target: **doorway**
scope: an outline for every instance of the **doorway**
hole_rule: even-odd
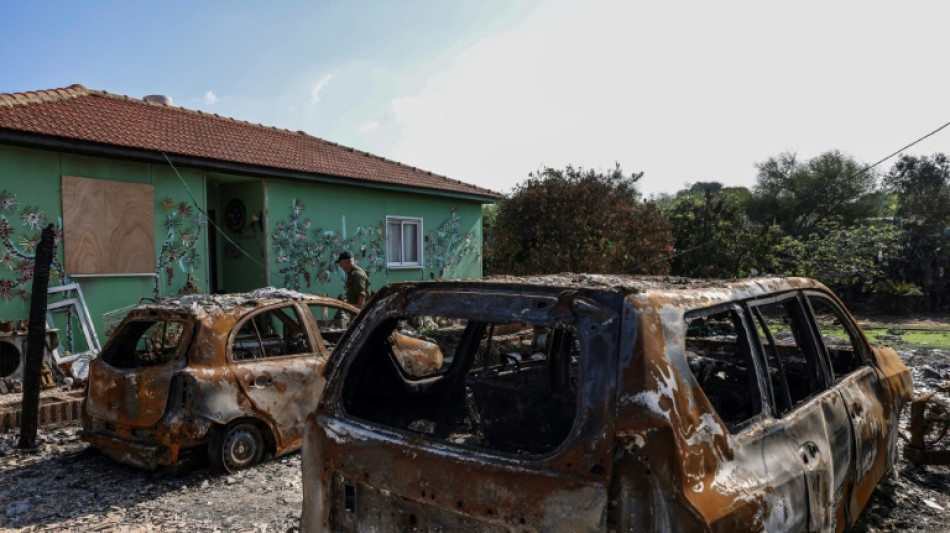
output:
[[[209,227],[209,269],[211,292],[218,293],[249,292],[267,285],[267,243],[265,213],[265,182],[259,179],[213,174],[208,174],[207,193],[209,219],[216,225]]]

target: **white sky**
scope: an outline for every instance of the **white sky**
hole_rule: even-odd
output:
[[[694,181],[721,181],[729,185],[752,185],[756,164],[783,151],[796,151],[803,160],[835,148],[869,164],[950,120],[950,72],[948,68],[950,2],[920,1],[606,1],[458,0],[454,2],[314,2],[298,0],[264,6],[211,0],[197,4],[172,0],[161,10],[116,1],[91,2],[52,10],[40,3],[0,5],[0,49],[18,50],[0,76],[0,93],[80,84],[134,97],[157,92],[172,95],[175,104],[311,134],[505,193],[541,166],[609,169],[618,161],[627,173],[645,171],[640,187],[643,193],[673,192]],[[950,128],[913,148],[910,153],[950,152]]]
[[[950,120],[950,71],[947,67],[949,3],[928,4],[868,2],[758,2],[632,2],[543,5],[508,30],[483,39],[454,55],[449,65],[430,76],[418,94],[393,97],[385,124],[400,131],[390,151],[394,158],[504,191],[540,165],[606,168],[617,160],[627,172],[646,171],[640,187],[644,193],[673,192],[688,182],[716,180],[732,185],[752,185],[755,175],[754,164],[785,150],[807,158],[835,148],[871,163]],[[950,130],[914,148],[923,153],[950,150]]]

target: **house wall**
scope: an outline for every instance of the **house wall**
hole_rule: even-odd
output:
[[[100,340],[104,342],[103,314],[137,303],[141,297],[178,295],[192,275],[194,284],[204,288],[207,278],[206,270],[207,244],[199,215],[189,194],[189,188],[201,208],[205,207],[205,189],[203,172],[179,168],[184,184],[168,167],[0,145],[0,196],[10,200],[5,204],[0,200],[0,224],[4,237],[0,243],[0,316],[3,320],[28,318],[29,310],[29,294],[32,288],[32,265],[41,230],[51,223],[62,233],[62,175],[146,184],[154,186],[155,219],[156,276],[84,276],[69,279],[80,283]],[[60,243],[57,249],[50,285],[59,285],[63,278],[63,248]],[[26,216],[33,213],[32,221],[40,223],[29,224]]]
[[[148,164],[0,145],[0,320],[28,318],[34,248],[42,229],[51,222],[62,235],[62,175],[147,184],[154,186],[156,263],[154,276],[90,276],[69,279],[81,284],[100,341],[105,342],[108,327],[102,315],[114,310],[117,321],[124,314],[120,309],[135,304],[143,297],[172,296],[188,290],[209,291],[209,228],[196,207],[215,210],[221,231],[253,257],[227,258],[227,240],[220,234],[216,235],[218,271],[222,291],[243,291],[270,285],[335,296],[343,294],[343,275],[334,262],[342,249],[350,250],[368,273],[373,291],[392,281],[446,278],[472,278],[481,277],[481,209],[480,202],[420,194],[277,179],[262,180],[178,167],[181,178],[167,165]],[[386,268],[385,216],[422,217],[425,242],[423,267],[399,270]],[[241,198],[247,207],[247,225],[252,215],[261,212],[265,226],[254,228],[254,234],[226,231],[223,211],[230,198]],[[64,276],[62,244],[58,246],[51,285],[60,284]],[[76,334],[74,349],[83,349]]]
[[[268,211],[267,216],[270,256],[270,284],[337,297],[343,293],[344,274],[335,263],[340,251],[349,250],[367,273],[374,291],[389,282],[444,278],[456,279],[481,277],[481,203],[403,192],[356,188],[322,184],[308,184],[287,180],[267,180]],[[424,250],[422,268],[392,269],[386,268],[385,216],[419,217],[423,219]]]

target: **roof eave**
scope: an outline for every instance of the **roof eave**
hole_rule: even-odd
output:
[[[282,178],[301,181],[430,195],[483,203],[493,203],[501,200],[501,195],[476,194],[423,187],[398,185],[367,181],[356,178],[303,172],[271,167],[261,166],[221,160],[169,153],[168,158],[176,165],[210,171],[223,172],[252,177]],[[24,147],[45,149],[85,155],[113,157],[137,162],[167,164],[163,152],[124,146],[92,142],[62,137],[39,134],[0,127],[0,142]]]

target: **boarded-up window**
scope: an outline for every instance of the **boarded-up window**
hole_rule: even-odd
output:
[[[62,191],[65,268],[68,275],[97,274],[138,274],[155,272],[155,251],[154,188],[150,185],[62,176]]]

